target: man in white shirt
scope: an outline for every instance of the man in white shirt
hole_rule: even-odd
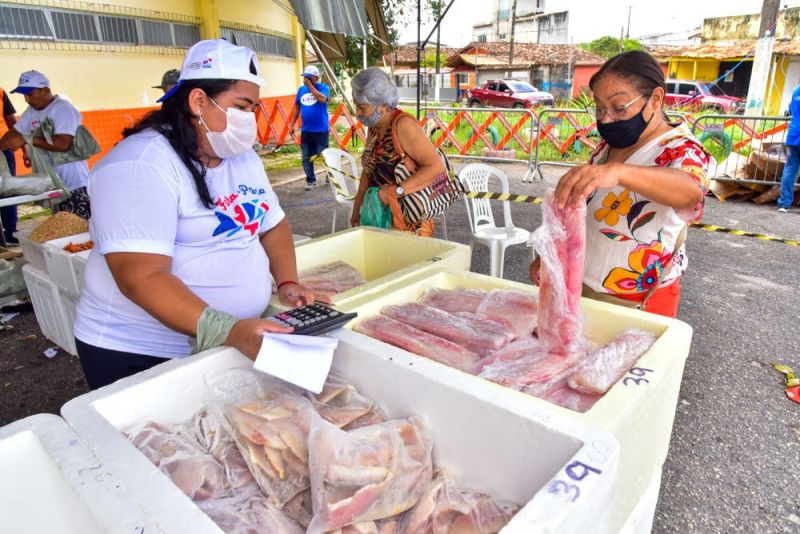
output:
[[[49,80],[40,72],[31,69],[20,76],[18,86],[10,92],[22,94],[29,106],[21,116],[12,129],[0,139],[0,149],[5,150],[15,150],[27,144],[23,136],[33,136],[31,144],[47,152],[68,152],[72,148],[77,130],[82,122],[82,115],[70,102],[52,94]],[[52,166],[70,190],[72,196],[58,204],[58,211],[69,211],[88,219],[90,214],[89,207],[89,198],[86,190],[89,172],[86,159]],[[33,135],[39,126],[47,119],[51,119],[54,126],[53,143],[49,144],[43,136]]]

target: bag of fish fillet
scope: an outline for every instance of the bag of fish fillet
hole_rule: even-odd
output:
[[[311,418],[316,416],[310,403],[299,391],[271,378],[248,369],[233,369],[206,381],[216,398],[209,408],[220,414],[259,486],[275,505],[281,510],[291,500],[309,487],[308,452],[308,439]]]
[[[309,440],[311,483],[314,516],[308,530],[308,534],[320,534],[358,523],[376,521],[393,517],[414,506],[422,495],[432,476],[432,437],[417,418],[394,420],[346,432],[318,417],[312,420],[312,428]]]

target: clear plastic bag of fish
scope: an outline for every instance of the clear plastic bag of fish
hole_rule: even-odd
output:
[[[531,336],[514,341],[495,353],[481,360],[473,369],[473,373],[485,379],[515,390],[539,397],[551,389],[558,382],[564,379],[571,370],[577,364],[576,356],[568,357],[558,353],[548,353],[541,346],[540,342],[537,338]]]
[[[476,312],[506,325],[516,339],[523,338],[531,335],[537,323],[537,297],[532,293],[513,290],[501,290],[497,289],[489,292],[478,307]]]
[[[226,476],[225,467],[198,443],[191,429],[184,425],[165,426],[149,421],[129,428],[125,432],[133,444],[186,495],[195,501],[203,500],[230,493],[231,486]]]
[[[306,393],[317,413],[325,420],[337,426],[346,430],[383,422],[387,419],[385,411],[372,400],[363,395],[343,377],[335,373],[330,373],[321,393],[317,395]]]
[[[299,275],[299,282],[315,292],[325,295],[332,295],[352,289],[366,283],[367,281],[363,274],[357,269],[343,261],[338,260],[331,263],[316,266],[302,271]]]
[[[557,208],[553,190],[548,190],[542,205],[542,225],[531,234],[530,241],[541,258],[537,335],[546,351],[567,354],[586,350],[583,334],[584,319],[580,304],[582,289],[585,251],[585,228],[586,206]]]
[[[452,313],[461,312],[467,312],[476,313],[480,305],[488,293],[486,290],[459,288],[451,289],[446,289],[430,288],[419,298],[418,302],[445,311]]]
[[[248,369],[233,369],[206,381],[216,398],[210,408],[220,415],[260,488],[279,509],[297,495],[309,487],[308,452],[308,438],[311,417],[316,417],[310,402],[297,389]]]
[[[320,534],[359,523],[391,518],[409,509],[419,500],[432,476],[432,437],[417,418],[394,420],[346,432],[317,417],[313,422],[309,443],[312,500],[315,513],[308,530],[309,534]]]
[[[258,488],[254,486],[248,490],[223,498],[198,502],[199,508],[207,515],[223,530],[228,534],[257,534],[261,533],[280,534],[303,534],[306,530],[299,525],[276,507]]]
[[[654,335],[645,331],[634,329],[628,329],[614,339],[607,345],[591,352],[569,376],[567,382],[571,388],[584,394],[597,395],[605,394],[650,348],[657,339]]]
[[[568,384],[565,378],[554,385],[539,398],[551,403],[577,412],[584,413],[591,409],[597,401],[601,399],[602,395],[593,395],[582,393],[571,388]]]
[[[478,362],[480,356],[455,343],[435,335],[430,334],[412,326],[383,315],[377,315],[361,321],[354,326],[356,331],[384,342],[457,369],[468,371]]]
[[[398,528],[398,534],[434,534],[467,533],[493,534],[500,531],[511,519],[519,509],[518,505],[508,502],[497,501],[488,495],[464,488],[457,487],[452,477],[441,469],[437,469],[435,476],[428,484],[424,493],[415,506],[403,515]]]
[[[382,308],[381,313],[386,316],[433,335],[443,338],[479,355],[484,355],[498,350],[512,340],[514,336],[505,325],[485,315],[466,312],[448,312],[416,302],[397,305],[389,305]]]

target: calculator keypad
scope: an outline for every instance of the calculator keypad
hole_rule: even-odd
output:
[[[320,304],[315,303],[311,305],[279,313],[269,318],[282,325],[294,327],[296,333],[301,333],[306,329],[313,327],[321,327],[326,330],[330,328],[325,328],[325,323],[339,323],[343,318],[341,312]]]

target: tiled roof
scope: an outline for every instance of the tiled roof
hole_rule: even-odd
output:
[[[395,64],[411,64],[416,65],[417,55],[417,50],[416,45],[411,45],[403,45],[393,50],[386,54],[386,60],[388,64],[393,57]],[[441,47],[440,52],[446,57],[448,57],[459,49],[456,48],[448,47]],[[426,53],[435,53],[435,42],[429,42],[426,48]]]
[[[528,67],[532,65],[540,65],[569,64],[571,56],[572,65],[602,65],[606,60],[601,56],[592,53],[573,45],[564,45],[529,43],[514,43],[514,62],[512,67]],[[475,50],[476,46],[478,50],[477,58],[479,67],[483,65],[508,65],[508,57],[510,45],[508,42],[487,42],[483,43],[472,43],[461,49],[455,54],[449,57],[447,63],[450,67],[463,61],[474,66],[476,58]]]
[[[693,58],[706,58],[722,60],[743,57],[755,53],[756,42],[751,41],[727,45],[710,43],[698,45],[682,46],[662,46],[652,47],[651,52],[656,59],[667,59],[672,57]],[[780,41],[774,44],[773,54],[800,55],[800,42],[788,41],[784,42]]]

